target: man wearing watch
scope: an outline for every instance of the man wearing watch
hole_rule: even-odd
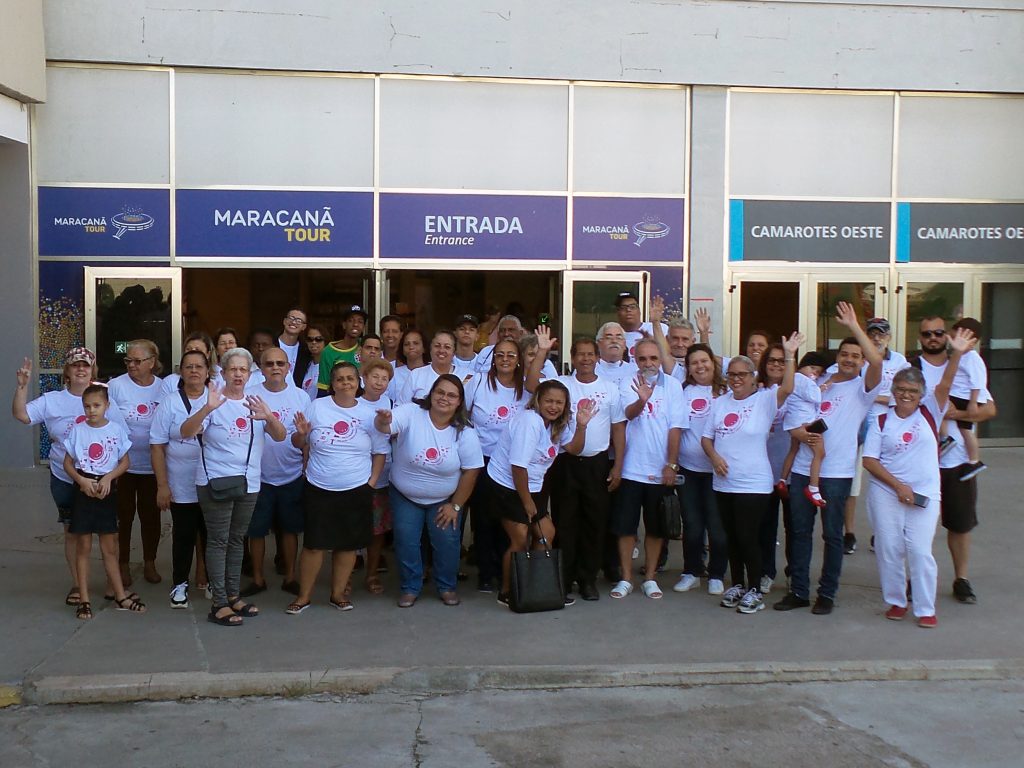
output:
[[[663,496],[673,492],[678,469],[677,460],[682,433],[688,426],[688,416],[680,383],[662,371],[659,347],[652,339],[641,339],[636,346],[637,377],[623,381],[620,387],[620,397],[627,421],[621,483],[612,507],[610,529],[617,539],[622,578],[611,591],[611,598],[621,599],[632,593],[632,553],[637,541],[638,526],[642,514],[645,528],[644,550],[645,554],[644,573],[641,588],[645,596],[654,599],[663,597],[655,576],[664,533],[658,512]]]

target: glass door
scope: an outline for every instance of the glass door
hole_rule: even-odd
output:
[[[87,346],[96,352],[100,378],[104,380],[125,373],[123,359],[127,351],[127,342],[137,338],[149,339],[157,344],[164,371],[172,371],[182,343],[181,268],[85,267],[85,329]]]
[[[836,307],[841,300],[853,306],[863,327],[868,319],[878,316],[886,317],[894,327],[898,325],[889,312],[888,272],[876,270],[868,271],[838,270],[834,272],[808,274],[808,296],[811,300],[806,303],[805,309],[808,313],[807,321],[808,349],[832,353],[836,352],[842,339],[849,335],[848,329],[835,321]]]
[[[581,336],[595,336],[598,329],[606,322],[618,320],[614,301],[621,292],[632,291],[638,296],[643,321],[649,320],[649,273],[642,271],[612,271],[579,270],[562,272],[562,314],[560,351],[563,363],[567,363],[572,340]]]
[[[805,288],[803,279],[782,276],[758,275],[747,278],[737,278],[729,288],[732,298],[733,316],[730,337],[733,346],[724,350],[715,349],[725,354],[744,354],[747,338],[754,332],[766,333],[771,341],[776,341],[803,327],[801,312]]]
[[[1005,276],[1005,280],[979,276],[975,276],[975,297],[980,299],[980,311],[973,315],[982,322],[982,340],[980,351],[988,369],[989,388],[998,407],[998,415],[993,419],[980,425],[979,432],[980,437],[1016,445],[1024,443],[1024,403],[1020,394],[1024,391],[1024,279],[1024,273]]]
[[[894,336],[894,346],[909,357],[919,351],[918,339],[920,322],[927,317],[940,317],[945,320],[947,328],[963,316],[966,297],[966,288],[963,282],[942,274],[937,274],[901,274],[896,290],[898,307],[897,316],[901,321],[898,328],[899,334]]]

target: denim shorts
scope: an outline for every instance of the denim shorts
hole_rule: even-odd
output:
[[[70,525],[72,510],[74,505],[75,485],[61,480],[51,473],[50,480],[50,491],[58,512],[58,523],[65,526]]]
[[[248,530],[248,536],[252,538],[263,538],[269,535],[272,523],[276,521],[282,531],[291,534],[303,533],[304,523],[303,493],[304,479],[301,475],[293,481],[279,486],[262,482]]]

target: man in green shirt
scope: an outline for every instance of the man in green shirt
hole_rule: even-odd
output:
[[[342,319],[343,335],[341,339],[333,341],[326,345],[320,359],[318,386],[318,397],[330,395],[330,376],[331,370],[335,364],[341,361],[348,361],[358,365],[359,359],[359,341],[364,332],[368,318],[367,313],[358,305],[353,305],[345,313]]]

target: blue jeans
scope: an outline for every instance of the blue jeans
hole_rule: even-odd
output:
[[[456,591],[461,549],[461,527],[458,522],[452,527],[440,529],[434,521],[440,504],[421,505],[407,498],[392,485],[389,490],[393,521],[394,549],[399,565],[401,594],[419,595],[423,585],[423,562],[421,549],[422,531],[426,528],[433,552],[433,577],[438,593]]]
[[[704,544],[706,531],[709,549],[707,572],[710,579],[724,580],[728,552],[726,534],[719,514],[713,489],[713,474],[693,471],[683,468],[685,483],[678,489],[683,512],[683,573],[700,577],[704,570]]]
[[[822,568],[818,586],[818,596],[834,600],[838,590],[843,558],[844,511],[852,483],[852,478],[823,478],[819,482],[820,491],[828,505],[821,509],[824,548]],[[808,476],[792,473],[790,485],[791,527],[790,531],[792,559],[790,566],[791,591],[798,598],[809,599],[809,571],[812,553],[812,539],[817,509],[805,496],[804,490],[809,483]]]

